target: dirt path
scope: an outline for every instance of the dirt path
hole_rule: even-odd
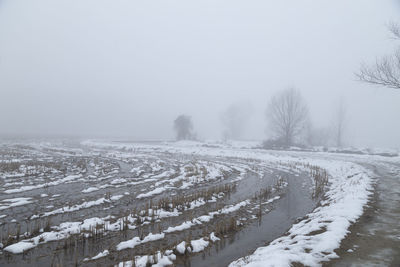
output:
[[[343,242],[337,253],[339,258],[323,265],[330,266],[400,266],[400,165],[392,163],[377,163],[373,168],[378,178],[375,188],[374,196],[361,219],[349,229],[351,233]]]

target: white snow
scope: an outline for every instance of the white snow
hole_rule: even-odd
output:
[[[109,251],[107,250],[103,250],[105,251],[101,252],[95,256],[91,258],[91,260],[95,260],[106,256],[109,255]]]
[[[90,187],[81,191],[84,193],[88,193],[93,192],[99,190],[99,188],[95,187]]]
[[[204,238],[200,238],[200,239],[190,241],[190,247],[186,248],[186,243],[187,242],[183,241],[176,246],[175,248],[177,252],[181,254],[185,254],[186,251],[193,253],[196,253],[202,251],[209,245],[209,241],[205,240]],[[220,239],[215,236],[213,232],[212,234],[211,232],[210,237],[213,242],[220,240]]]
[[[117,266],[120,267],[133,267],[131,266],[140,267],[147,267],[149,262],[153,267],[161,267],[168,266],[172,265],[174,260],[176,260],[176,256],[173,254],[171,250],[168,250],[163,254],[159,251],[154,255],[136,256],[134,258],[135,263],[133,265],[133,261],[120,262]],[[156,263],[152,260],[154,260],[154,256],[156,257]]]
[[[0,201],[0,210],[4,210],[13,207],[20,206],[32,203],[34,202],[29,198],[20,197],[20,198],[5,199]]]
[[[265,247],[258,248],[253,254],[248,257],[240,259],[230,264],[230,267],[241,266],[288,266],[293,262],[299,262],[308,266],[320,266],[322,262],[327,261],[337,256],[334,250],[339,247],[342,239],[344,239],[348,232],[347,228],[363,214],[363,206],[367,203],[371,188],[372,180],[372,175],[364,168],[356,164],[345,162],[326,162],[318,161],[319,165],[327,169],[332,176],[330,180],[331,184],[329,190],[326,195],[328,199],[321,203],[321,206],[315,209],[312,213],[308,214],[307,218],[292,226],[286,235],[275,240]]]
[[[202,251],[209,245],[209,242],[205,240],[203,239],[205,238],[201,238],[197,240],[192,240],[191,243],[192,248],[193,248],[192,252],[195,253]]]
[[[166,233],[170,233],[178,231],[182,231],[190,228],[194,225],[196,224],[190,221],[185,221],[187,222],[184,222],[180,225],[173,227],[168,227],[168,229],[163,232]],[[201,223],[200,221],[199,223]]]
[[[62,223],[58,226],[53,228],[58,231],[45,232],[39,235],[32,238],[20,241],[19,242],[6,247],[4,250],[14,253],[18,254],[35,247],[40,244],[42,244],[53,241],[64,239],[74,234],[79,234],[83,230],[91,230],[97,225],[103,224],[105,220],[95,217],[93,218],[87,219],[82,222],[66,222]]]
[[[184,142],[155,145],[135,144],[106,144],[97,142],[89,142],[88,145],[101,147],[106,146],[133,150],[138,149],[149,152],[153,151],[180,154],[219,157],[237,158],[249,160],[256,160],[260,165],[290,172],[294,175],[299,173],[306,164],[318,166],[327,170],[330,176],[325,199],[321,206],[309,214],[307,218],[292,226],[287,235],[273,241],[268,246],[257,249],[254,254],[234,262],[230,266],[288,266],[293,262],[299,262],[305,265],[317,266],[326,261],[337,256],[334,250],[340,246],[340,242],[345,238],[349,226],[360,217],[367,202],[373,182],[372,175],[357,162],[365,162],[369,160],[389,160],[389,159],[377,156],[361,156],[315,152],[311,153],[268,151],[257,149],[238,149],[222,144],[214,144],[210,145],[197,142]],[[241,207],[234,205],[220,210],[219,213],[232,212]],[[214,212],[202,217],[202,222],[210,219],[218,213]],[[186,186],[194,181],[184,180],[183,186]],[[262,177],[264,171],[260,171],[253,170]],[[184,177],[178,175],[178,179],[184,179]],[[245,201],[240,206],[246,206]]]
[[[240,202],[234,205],[223,208],[219,213],[224,214],[226,214],[234,212],[238,210],[242,207],[246,206],[246,205],[250,204],[250,202],[249,200],[245,200],[245,201]]]
[[[70,175],[61,179],[43,184],[34,185],[24,186],[18,188],[5,190],[4,192],[8,194],[15,193],[23,192],[41,188],[49,186],[53,186],[58,185],[64,183],[68,183],[73,182],[79,178],[83,177],[81,176],[83,175]]]
[[[15,244],[9,246],[4,249],[6,251],[16,254],[23,253],[23,252],[32,248],[36,246],[33,242],[27,241],[22,241]]]
[[[213,231],[210,235],[210,240],[213,242],[215,242],[220,240],[220,238],[216,237],[214,232]]]
[[[177,245],[176,248],[177,252],[179,252],[181,254],[185,254],[186,248],[186,243],[187,242],[183,241]]]
[[[163,239],[165,235],[164,233],[158,234],[154,234],[150,233],[142,240],[141,241],[139,237],[135,237],[130,240],[121,242],[116,246],[117,250],[121,250],[129,248],[133,248],[138,245],[149,242],[161,239]]]
[[[127,180],[123,178],[118,178],[113,180],[109,183],[113,185],[120,184],[127,182]]]
[[[159,187],[155,189],[146,193],[139,194],[137,197],[139,199],[152,196],[155,195],[160,194],[168,189],[165,187]]]
[[[53,215],[71,212],[77,211],[81,209],[84,209],[99,205],[109,202],[105,198],[101,198],[96,200],[84,202],[82,204],[78,204],[71,206],[66,206],[58,209],[43,213],[42,215],[35,217],[45,217]]]
[[[111,197],[110,200],[115,201],[116,201],[122,198],[124,196],[122,195],[115,195]]]

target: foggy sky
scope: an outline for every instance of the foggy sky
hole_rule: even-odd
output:
[[[8,1],[0,0],[0,134],[57,134],[95,136],[119,136],[134,139],[173,138],[173,120],[181,113],[192,115],[195,130],[200,138],[221,138],[223,127],[220,119],[221,113],[234,103],[251,103],[253,116],[244,132],[246,139],[266,139],[265,110],[270,97],[277,91],[293,86],[300,90],[308,103],[314,124],[324,127],[332,124],[336,108],[341,98],[347,103],[348,129],[345,138],[348,144],[388,147],[400,147],[400,91],[376,87],[356,82],[354,75],[362,62],[373,63],[376,57],[392,53],[396,47],[385,26],[391,21],[399,21],[400,3],[393,0],[322,0],[316,1],[294,0],[272,1],[260,0],[240,1],[236,0],[166,1],[102,1],[98,0],[74,1]]]

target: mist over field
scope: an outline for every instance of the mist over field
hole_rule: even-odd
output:
[[[0,2],[0,133],[6,136],[29,135],[49,136],[118,137],[132,140],[174,139],[173,121],[180,114],[190,115],[198,139],[221,139],[228,137],[227,120],[222,119],[231,106],[245,106],[246,112],[243,127],[231,134],[231,138],[265,140],[270,136],[266,118],[266,110],[270,99],[278,91],[293,87],[299,90],[308,106],[314,127],[331,129],[340,101],[346,104],[346,124],[345,145],[399,148],[400,125],[398,121],[400,110],[400,93],[395,90],[388,90],[358,82],[354,74],[362,63],[374,63],[378,57],[392,53],[397,46],[387,30],[388,23],[399,21],[400,5],[398,1],[252,1],[244,3],[240,1],[143,1],[4,1]]]
[[[0,0],[0,267],[37,267],[50,266],[179,267],[400,266],[400,0],[281,0],[205,0],[193,1],[173,0],[139,1],[117,0]]]

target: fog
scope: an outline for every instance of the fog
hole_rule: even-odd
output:
[[[244,139],[267,139],[265,112],[269,99],[279,90],[294,87],[300,90],[309,107],[313,124],[319,127],[329,127],[333,122],[340,100],[346,103],[347,125],[345,143],[349,145],[383,147],[400,147],[400,91],[357,82],[354,74],[363,62],[370,63],[380,56],[394,52],[398,44],[390,38],[387,28],[389,21],[399,21],[400,1],[357,0],[317,1],[294,0],[278,1],[239,1],[233,0],[167,1],[4,1],[0,2],[0,133],[7,135],[33,134],[38,135],[68,135],[90,137],[121,137],[133,139],[174,139],[173,121],[180,114],[190,114],[198,139],[221,139],[225,128],[220,116],[233,105],[244,103],[251,107],[251,114],[239,136]]]

